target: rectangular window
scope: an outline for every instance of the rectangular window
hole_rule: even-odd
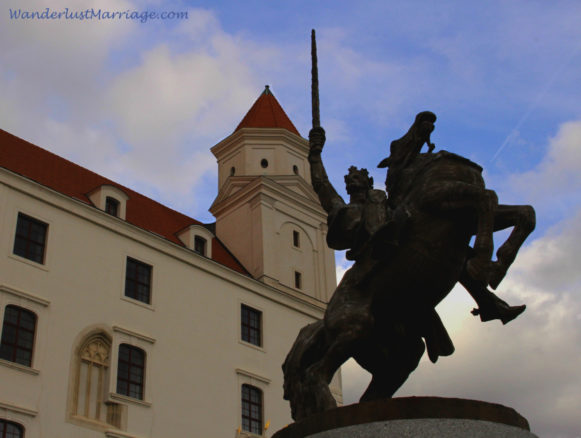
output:
[[[194,241],[194,251],[200,254],[205,256],[206,254],[206,239],[203,238],[199,236],[195,236]]]
[[[46,240],[48,225],[29,216],[19,213],[18,216],[16,232],[13,253],[17,255],[41,264],[44,263]]]
[[[139,348],[131,346],[127,344],[121,344],[119,347],[117,376],[117,393],[131,397],[136,399],[143,400],[145,369],[145,352]]]
[[[33,312],[17,306],[9,305],[5,308],[0,347],[0,358],[6,360],[30,367],[32,363],[32,358],[37,317]]]
[[[258,435],[262,435],[263,431],[262,420],[263,403],[261,390],[253,386],[244,384],[242,387],[242,430]]]
[[[119,201],[111,197],[106,197],[106,202],[105,209],[106,213],[107,213],[113,216],[118,217],[119,209],[120,204]]]
[[[262,345],[261,327],[262,321],[262,312],[245,305],[241,305],[241,334],[242,340],[251,344],[258,346]]]
[[[151,299],[151,277],[152,267],[149,265],[128,257],[127,260],[126,276],[125,291],[125,296],[132,298],[150,305]]]
[[[301,247],[300,246],[300,235],[298,231],[293,231],[293,246],[297,248]]]
[[[302,274],[299,272],[296,271],[294,272],[295,288],[300,289],[302,289]]]

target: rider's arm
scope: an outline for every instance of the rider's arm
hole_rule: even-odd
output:
[[[346,205],[342,198],[338,194],[332,185],[329,181],[322,161],[321,154],[325,141],[325,131],[321,128],[313,128],[309,134],[309,141],[310,145],[309,160],[310,164],[312,185],[319,198],[320,202],[327,213],[330,213]]]

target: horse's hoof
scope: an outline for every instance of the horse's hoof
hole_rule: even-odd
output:
[[[504,278],[507,272],[507,270],[501,264],[497,262],[493,262],[492,267],[490,274],[488,283],[492,289],[496,290],[500,283]]]

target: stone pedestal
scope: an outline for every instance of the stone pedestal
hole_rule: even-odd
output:
[[[292,424],[274,434],[272,438],[429,438],[453,438],[460,437],[483,438],[497,437],[516,438],[537,438],[530,430],[528,421],[513,409],[497,404],[473,400],[433,397],[403,397],[356,404],[335,409],[312,416],[304,420]]]

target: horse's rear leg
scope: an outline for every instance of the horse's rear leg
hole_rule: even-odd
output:
[[[385,345],[381,343],[369,345],[366,350],[355,356],[356,361],[364,368],[372,374],[372,379],[368,387],[360,399],[360,402],[389,398],[399,389],[408,378],[410,373],[416,369],[425,350],[425,345],[421,337],[409,335],[404,337],[397,342],[389,345]]]
[[[511,227],[514,227],[509,237],[500,247],[497,251],[497,261],[492,264],[491,274],[489,280],[489,285],[494,289],[496,289],[506,274],[508,269],[515,259],[518,251],[530,233],[534,230],[536,223],[536,219],[535,212],[532,206],[524,205],[498,205],[494,217],[494,230],[496,231]]]
[[[336,408],[336,402],[331,393],[328,386],[335,373],[343,363],[353,356],[364,339],[368,338],[374,323],[374,317],[370,314],[368,306],[357,303],[347,303],[340,313],[327,310],[325,321],[327,348],[322,358],[307,368],[305,375],[305,384],[314,389],[315,397],[313,401],[313,408],[310,414]]]
[[[315,409],[315,403],[311,402],[313,389],[309,387],[305,384],[304,373],[306,368],[319,360],[325,353],[326,349],[325,340],[324,325],[322,320],[321,320],[306,326],[301,329],[295,341],[282,366],[284,375],[284,399],[289,400],[291,407],[291,414],[294,420],[298,420],[304,418]]]

